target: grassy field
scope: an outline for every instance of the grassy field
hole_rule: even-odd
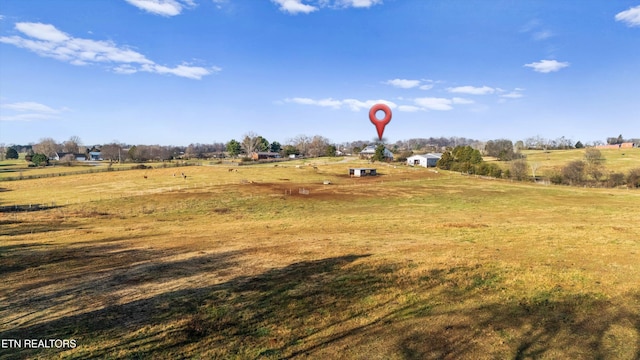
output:
[[[548,174],[559,170],[569,162],[575,160],[584,160],[584,156],[586,149],[571,149],[569,150],[554,150],[550,151],[536,150],[527,150],[523,151],[529,164],[536,163],[539,167],[536,174]],[[640,168],[640,148],[634,148],[630,149],[600,149],[603,161],[602,163],[606,170],[606,173],[611,172],[621,172],[625,173],[632,168]]]
[[[0,206],[46,204],[46,209],[0,213],[0,339],[76,339],[76,349],[0,349],[0,359],[27,358],[160,358],[245,359],[268,358],[439,359],[638,359],[640,355],[640,192],[626,189],[590,189],[482,179],[443,172],[375,164],[382,176],[357,179],[347,177],[347,167],[370,164],[340,161],[294,162],[237,167],[207,166],[100,173],[0,183]],[[172,175],[184,171],[188,179]]]

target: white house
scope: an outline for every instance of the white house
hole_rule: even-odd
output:
[[[370,145],[366,147],[360,152],[360,156],[368,158],[374,157],[372,156],[375,155],[376,145]],[[384,152],[384,157],[391,160],[393,159],[393,153],[385,147]]]
[[[442,157],[442,153],[428,153],[423,155],[414,155],[407,158],[407,164],[411,166],[436,167],[438,160]]]

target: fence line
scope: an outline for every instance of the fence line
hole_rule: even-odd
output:
[[[138,170],[144,170],[139,166],[145,164],[139,164],[128,167],[123,167],[115,168],[111,167],[103,168],[97,168],[85,170],[52,173],[32,175],[24,175],[9,177],[0,177],[0,181],[13,181],[33,179],[57,177],[83,174],[100,173],[104,172]],[[161,166],[156,167],[150,166],[144,169],[151,169],[173,168],[191,166],[199,166],[202,164],[193,164],[185,163],[183,164],[175,163],[168,165],[166,163]]]

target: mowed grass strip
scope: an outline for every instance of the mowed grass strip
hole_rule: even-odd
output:
[[[221,167],[189,167],[187,180],[173,177],[173,169],[155,169],[144,179],[141,172],[105,173],[13,182],[1,194],[3,204],[43,202],[35,190],[46,184],[46,199],[55,199],[59,207],[40,211],[0,213],[0,271],[3,281],[0,287],[0,338],[77,338],[77,349],[0,349],[0,358],[27,357],[98,358],[376,358],[395,359],[456,358],[637,358],[640,354],[640,272],[637,265],[640,254],[640,214],[636,211],[640,193],[631,190],[573,188],[479,179],[404,167],[378,166],[382,176],[356,180],[344,175],[349,164],[329,163],[320,165],[239,167],[237,172]]]

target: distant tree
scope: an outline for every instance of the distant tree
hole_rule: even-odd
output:
[[[521,139],[514,144],[514,148],[516,152],[518,152],[525,149],[525,146],[523,141]]]
[[[12,147],[8,147],[10,148],[7,148],[5,156],[6,159],[18,159],[19,157],[19,155],[16,149]]]
[[[48,156],[44,154],[40,153],[34,153],[31,158],[31,162],[35,164],[37,166],[44,166],[48,164]]]
[[[530,166],[532,171],[532,175],[535,183],[536,181],[537,183],[536,172],[541,164],[534,162],[530,164]]]
[[[600,151],[600,150],[593,148],[586,148],[584,156],[584,160],[590,165],[600,165],[602,162],[602,155]]]
[[[385,148],[384,144],[378,144],[376,147],[374,155],[372,156],[372,160],[375,161],[384,161],[386,160],[385,153]]]
[[[101,149],[101,156],[104,160],[115,161],[122,161],[126,154],[122,154],[122,146],[114,142],[107,144],[103,145]]]
[[[562,168],[562,176],[566,183],[570,185],[578,185],[584,182],[585,163],[580,160],[570,161],[565,167]]]
[[[134,145],[129,148],[127,155],[130,160],[134,161],[138,161],[138,155],[137,146]]]
[[[445,151],[437,162],[437,167],[444,170],[450,170],[454,161],[454,158],[450,151]]]
[[[628,174],[626,179],[627,185],[630,188],[640,188],[640,168],[635,168],[631,170],[630,170]]]
[[[325,149],[325,155],[330,157],[334,157],[336,156],[336,152],[337,150],[335,145],[329,144],[331,145],[327,145]]]
[[[511,178],[521,181],[527,178],[527,171],[528,167],[526,161],[522,159],[517,159],[519,160],[513,160],[510,165],[510,174]]]
[[[514,151],[514,147],[512,141],[507,139],[499,139],[497,140],[492,140],[488,141],[485,145],[485,153],[489,156],[495,157],[499,160],[504,161],[509,161],[517,158]]]
[[[614,172],[609,174],[607,181],[607,185],[610,187],[617,187],[625,184],[625,175],[622,173],[618,173]]]
[[[81,144],[81,139],[77,136],[71,136],[68,140],[63,143],[63,150],[64,152],[75,153],[79,153],[79,147]]]
[[[600,150],[593,148],[587,148],[584,155],[584,159],[586,163],[585,169],[586,173],[592,177],[596,182],[600,180],[604,172],[602,164],[603,160]]]
[[[358,154],[362,151],[362,147],[358,146],[354,146],[352,149],[352,150],[354,154]]]
[[[74,160],[75,160],[75,156],[72,154],[70,153],[65,155],[59,160],[60,165],[61,164],[63,164],[67,166],[71,166]]]
[[[252,132],[248,132],[244,137],[242,141],[241,146],[245,153],[246,157],[249,157],[252,153],[257,151],[258,147],[261,142],[261,137],[256,134]]]
[[[288,156],[293,155],[299,155],[300,152],[299,151],[295,146],[291,145],[285,145],[282,150],[283,154],[288,157]]]
[[[291,141],[291,145],[295,146],[299,151],[299,154],[306,156],[310,155],[309,152],[309,147],[312,139],[309,137],[305,135],[298,135],[292,140]]]
[[[584,148],[584,146],[581,141],[577,141],[574,147],[577,149]]]
[[[327,138],[317,135],[311,139],[311,140],[308,146],[308,155],[314,157],[325,156],[327,147],[329,145],[329,141]]]
[[[279,152],[282,150],[282,146],[279,142],[275,141],[273,141],[270,145],[270,151],[273,152]]]
[[[261,136],[258,136],[256,147],[256,151],[261,152],[266,152],[270,150],[270,144],[266,139]]]
[[[231,139],[226,145],[226,150],[229,154],[230,156],[235,157],[240,154],[241,150],[242,152],[242,147],[240,143],[234,139]]]
[[[0,143],[0,161],[6,159],[6,152],[8,148],[6,147],[4,143]]]
[[[49,158],[55,156],[56,152],[61,151],[61,147],[54,139],[50,138],[42,138],[38,144],[33,145],[33,149],[34,153],[38,153],[46,155]]]

